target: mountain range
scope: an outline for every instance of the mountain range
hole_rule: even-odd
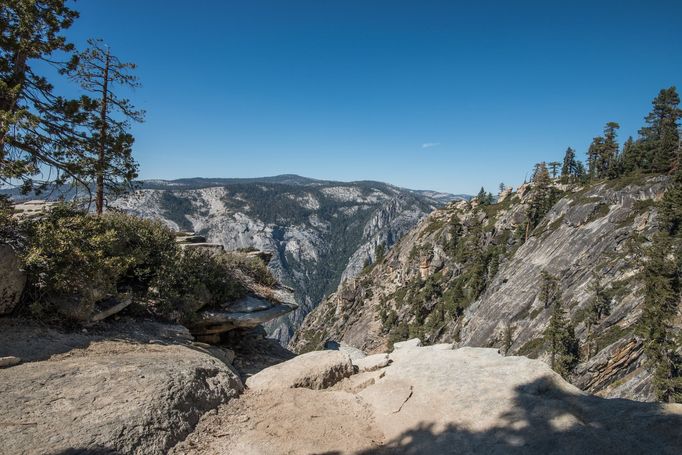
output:
[[[273,254],[269,267],[281,281],[294,289],[299,309],[287,317],[267,326],[270,335],[286,345],[305,316],[327,295],[333,293],[341,282],[352,278],[375,260],[377,252],[388,249],[430,212],[448,202],[469,199],[468,195],[455,195],[432,191],[406,189],[375,181],[341,182],[319,180],[293,175],[280,175],[272,177],[239,179],[229,178],[196,178],[173,180],[150,180],[141,182],[140,188],[113,201],[112,206],[141,216],[160,219],[176,230],[192,231],[206,237],[209,242],[222,244],[227,250],[256,249]]]

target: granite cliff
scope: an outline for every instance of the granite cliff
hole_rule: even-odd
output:
[[[434,212],[400,240],[381,262],[357,277],[345,283],[308,316],[290,346],[300,352],[318,348],[330,340],[341,341],[369,352],[383,351],[394,342],[418,335],[428,343],[455,342],[461,346],[495,347],[510,355],[521,355],[548,360],[548,349],[542,337],[552,314],[541,296],[544,277],[552,277],[561,294],[580,346],[579,362],[570,376],[570,381],[585,391],[607,397],[622,397],[646,401],[654,400],[649,371],[645,368],[642,341],[635,333],[643,299],[638,275],[639,263],[633,248],[647,244],[657,229],[656,201],[664,194],[668,178],[661,177],[632,177],[580,186],[554,184],[555,202],[533,230],[526,232],[526,217],[533,190],[530,185],[521,186],[517,192],[504,191],[495,205],[455,202]],[[597,316],[592,314],[597,293],[606,302],[607,310]]]

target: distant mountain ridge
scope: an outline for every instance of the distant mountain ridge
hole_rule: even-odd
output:
[[[174,179],[145,179],[133,182],[133,186],[139,189],[167,189],[171,188],[196,189],[225,185],[257,183],[266,183],[307,186],[317,186],[337,183],[342,184],[373,184],[394,186],[383,182],[367,180],[346,182],[329,180],[316,179],[295,174],[281,174],[275,176],[236,178],[213,178],[197,177]],[[61,198],[70,200],[77,196],[83,196],[88,193],[83,189],[78,190],[74,188],[65,187],[44,190],[39,196],[31,193],[24,195],[17,188],[0,188],[0,194],[5,194],[16,200],[41,199],[56,200]],[[454,194],[429,190],[414,190],[395,186],[393,187],[412,192],[443,204],[458,200],[470,200],[473,196],[465,194]]]
[[[431,191],[411,190],[376,181],[340,182],[314,179],[287,174],[260,178],[195,178],[172,180],[150,180],[143,182],[141,188],[114,201],[114,207],[145,217],[160,219],[174,229],[195,231],[207,237],[208,241],[222,244],[227,249],[254,248],[272,253],[270,268],[286,284],[294,288],[300,308],[282,321],[268,327],[270,334],[286,344],[307,313],[327,295],[335,291],[340,282],[353,278],[368,264],[374,261],[380,244],[386,250],[430,212],[443,205],[444,200],[456,200],[464,197]]]

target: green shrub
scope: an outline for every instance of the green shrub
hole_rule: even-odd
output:
[[[190,249],[183,252],[178,251],[173,259],[163,265],[153,281],[150,295],[154,311],[168,318],[181,321],[191,320],[196,311],[206,306],[214,306],[243,297],[247,292],[246,286],[235,277],[230,268],[229,261],[220,255],[213,255],[198,249]]]
[[[79,321],[89,320],[96,302],[104,298],[132,297],[138,310],[179,321],[191,319],[196,311],[205,306],[216,306],[245,296],[251,285],[274,286],[276,282],[263,261],[257,257],[236,253],[211,253],[196,249],[181,250],[176,243],[174,232],[158,221],[147,220],[121,213],[111,212],[97,218],[67,205],[58,205],[41,218],[21,223],[22,234],[26,240],[23,256],[29,280],[26,296],[32,313],[36,316]]]
[[[247,276],[249,280],[264,286],[275,286],[278,282],[267,267],[267,263],[255,256],[248,256],[241,254],[230,252],[226,252],[215,256],[216,258],[225,269],[232,275],[237,275],[242,274]]]
[[[118,233],[107,217],[98,218],[76,210],[65,205],[59,205],[37,220],[25,222],[22,227],[26,235],[27,242],[24,258],[29,280],[28,293],[34,313],[46,313],[54,309],[69,319],[83,320],[87,318],[92,310],[94,303],[108,295],[117,294],[118,278],[135,266],[135,259],[128,251],[122,250]]]
[[[526,343],[519,349],[517,354],[521,356],[525,356],[531,358],[537,358],[542,350],[544,346],[545,342],[543,338],[536,338],[530,340]]]
[[[0,195],[0,242],[5,243],[15,243],[18,239],[18,226],[16,221],[13,216],[13,208],[9,198],[4,195]]]

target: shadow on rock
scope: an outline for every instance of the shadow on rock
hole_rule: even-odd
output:
[[[500,423],[494,427],[480,432],[472,431],[454,424],[445,424],[434,422],[422,422],[417,426],[384,443],[381,447],[360,452],[361,455],[396,454],[479,454],[582,454],[589,453],[612,454],[682,454],[682,416],[670,413],[665,404],[657,403],[644,403],[621,399],[607,399],[591,396],[570,394],[556,388],[550,380],[540,379],[515,388],[516,395],[513,408],[499,416]]]
[[[122,452],[112,449],[104,447],[92,447],[88,448],[70,448],[56,453],[53,455],[122,455]]]

